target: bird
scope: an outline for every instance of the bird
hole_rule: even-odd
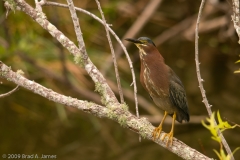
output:
[[[141,63],[140,74],[140,81],[143,87],[149,94],[154,103],[162,110],[164,111],[164,115],[158,127],[153,130],[152,135],[153,140],[159,139],[164,121],[167,116],[168,115],[172,116],[172,125],[171,129],[169,133],[164,133],[160,140],[163,141],[167,137],[168,137],[166,141],[166,146],[172,146],[173,140],[174,129],[175,119],[180,123],[183,121],[189,121],[190,119],[188,106],[186,94],[183,84],[179,78],[171,68],[167,65],[165,63],[163,56],[161,55],[153,41],[147,37],[141,37],[137,39],[128,38],[124,39],[135,44],[139,50],[140,59]]]

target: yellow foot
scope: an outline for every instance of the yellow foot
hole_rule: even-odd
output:
[[[170,142],[170,146],[172,146],[173,136],[173,132],[169,132],[171,133],[165,133],[163,137],[161,138],[162,142],[167,136],[168,138],[166,144],[167,148]]]
[[[162,130],[162,127],[156,127],[153,132],[152,135],[153,139],[155,140],[157,137],[158,139]]]

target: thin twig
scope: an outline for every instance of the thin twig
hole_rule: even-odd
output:
[[[167,147],[165,142],[159,139],[153,140],[152,135],[152,131],[154,130],[154,126],[149,123],[146,118],[138,118],[130,113],[128,110],[124,110],[121,106],[123,104],[115,104],[110,108],[103,106],[90,102],[62,95],[35,82],[27,79],[21,75],[14,72],[10,68],[0,61],[0,77],[19,85],[20,86],[51,101],[62,104],[69,107],[73,107],[95,116],[101,117],[105,117],[112,120],[116,121],[120,124],[126,128],[133,131],[147,139],[151,140],[167,149],[173,153],[185,159],[200,160],[210,160],[210,158],[202,154],[196,150],[188,146],[179,140],[173,137],[173,145],[168,147]],[[166,133],[162,132],[161,133],[160,137]],[[127,121],[123,121],[124,118]]]
[[[97,4],[99,12],[101,13],[102,21],[103,19],[103,24],[105,28],[106,32],[106,34],[109,44],[111,52],[114,65],[116,77],[118,89],[119,94],[121,103],[123,104],[124,103],[124,99],[121,85],[119,74],[118,67],[115,54],[112,43],[111,38],[109,34],[109,30],[108,30],[107,26],[109,26],[106,22],[106,20],[104,16],[104,14],[101,8],[101,6],[98,0],[95,0]]]
[[[199,84],[199,87],[203,98],[203,102],[205,105],[209,115],[210,118],[212,114],[211,108],[211,106],[208,102],[204,88],[202,83],[203,81],[202,76],[201,78],[200,67],[199,56],[198,39],[199,38],[198,33],[200,20],[202,13],[203,8],[204,6],[205,0],[202,0],[201,3],[199,10],[199,11],[196,24],[195,33],[195,58],[196,68],[197,76]],[[232,154],[231,150],[229,146],[221,132],[218,129],[218,133],[221,138],[223,144],[229,156],[230,154],[231,156],[231,160],[234,160],[234,158]],[[215,124],[216,126],[216,122],[215,120]]]
[[[78,43],[79,49],[82,50],[83,50],[83,55],[84,53],[86,57],[84,58],[87,58],[88,57],[85,50],[85,44],[83,39],[81,30],[80,25],[75,9],[75,7],[72,0],[67,0],[68,5],[71,16],[73,23],[74,27],[74,31],[75,31]]]
[[[108,24],[107,26],[106,22],[103,12],[101,8],[101,6],[98,0],[95,0],[98,6],[98,8],[101,14],[103,22],[107,35],[107,36],[111,50],[113,60],[115,69],[116,76],[118,87],[119,93],[120,95],[121,103],[124,103],[123,95],[121,86],[120,81],[118,70],[118,68],[115,55],[114,50],[112,45],[111,40],[108,29],[107,28]],[[136,103],[137,101],[137,95],[135,95],[135,99],[136,101],[135,101],[136,105],[135,108],[136,106],[136,115],[138,119],[139,117],[139,115],[138,104]],[[139,136],[139,140],[141,143],[141,136]],[[136,92],[133,93],[137,94],[137,89]],[[135,85],[134,88],[136,87]],[[135,84],[136,86],[136,83]]]
[[[7,93],[3,94],[0,95],[0,98],[4,98],[4,97],[8,96],[18,90],[19,86],[18,84],[15,88]]]

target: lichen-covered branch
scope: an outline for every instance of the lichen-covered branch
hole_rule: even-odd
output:
[[[105,79],[96,67],[91,61],[88,57],[86,51],[85,46],[81,46],[80,50],[72,41],[71,41],[60,31],[52,24],[47,20],[47,18],[44,13],[40,11],[33,8],[23,0],[14,0],[17,5],[23,12],[27,14],[31,17],[41,26],[46,30],[64,46],[74,57],[75,63],[77,63],[84,67],[87,72],[90,76],[96,85],[96,83],[101,84],[102,90],[103,91],[101,95],[107,104],[103,104],[105,105],[111,104],[118,104],[118,101],[113,92],[107,83]]]
[[[152,138],[152,132],[154,128],[149,121],[145,118],[138,118],[132,114],[128,111],[128,107],[124,104],[113,105],[109,105],[106,107],[90,102],[76,99],[71,97],[65,96],[55,92],[54,91],[43,86],[22,76],[22,74],[12,71],[10,67],[6,66],[5,64],[0,61],[0,77],[4,78],[20,86],[33,92],[34,93],[46,98],[51,101],[65,105],[69,107],[73,107],[83,111],[94,115],[100,117],[105,117],[116,121],[123,127],[130,129],[140,135],[144,138],[151,140],[167,149],[172,152],[176,154],[184,159],[199,160],[210,160],[210,158],[202,154],[175,138],[173,138],[173,145],[170,147],[166,147],[166,143],[158,139],[154,141]],[[164,132],[161,132],[160,138],[164,135]],[[96,89],[101,90],[101,87],[96,87]]]

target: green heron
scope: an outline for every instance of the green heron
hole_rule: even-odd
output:
[[[167,115],[172,116],[172,125],[171,130],[168,134],[166,133],[161,137],[162,142],[167,136],[168,138],[166,144],[168,146],[170,142],[171,146],[173,137],[175,119],[182,124],[182,120],[189,121],[189,115],[188,106],[187,102],[186,95],[183,85],[179,78],[169,66],[165,64],[164,59],[157,49],[155,45],[152,40],[146,37],[141,37],[137,39],[132,39],[128,38],[124,40],[126,40],[134,43],[138,47],[140,54],[141,66],[140,77],[140,81],[145,90],[148,92],[151,98],[158,107],[164,111],[164,115],[162,120],[159,126],[155,128],[152,134],[153,139],[159,138],[162,128],[163,123]]]

